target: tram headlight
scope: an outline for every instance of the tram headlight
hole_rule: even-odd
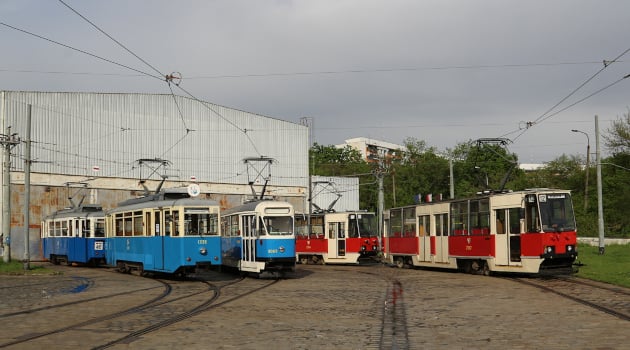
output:
[[[361,251],[364,252],[366,251],[366,248],[363,244],[361,247]]]
[[[567,245],[566,249],[568,253],[569,252],[572,252],[573,250],[573,246],[571,245]]]
[[[205,247],[201,247],[199,253],[200,251],[200,254],[205,256],[207,253],[207,249]]]
[[[555,247],[553,246],[547,246],[545,250],[547,254],[551,254],[554,253]]]

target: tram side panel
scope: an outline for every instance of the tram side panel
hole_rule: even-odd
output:
[[[365,261],[373,260],[378,258],[379,248],[376,225],[376,218],[374,213],[362,211],[345,211],[343,212],[330,212],[311,214],[310,219],[310,234],[308,219],[305,214],[296,214],[296,248],[298,260],[302,263],[350,264],[358,264]]]

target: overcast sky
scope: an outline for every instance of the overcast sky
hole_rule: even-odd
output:
[[[543,163],[564,154],[586,156],[586,135],[570,132],[576,128],[589,134],[593,153],[595,148],[595,115],[599,115],[600,129],[604,133],[612,121],[629,112],[630,79],[620,80],[630,71],[630,1],[620,0],[437,1],[301,0],[251,1],[229,0],[219,1],[125,0],[89,1],[67,0],[63,1],[150,65],[143,63],[62,3],[52,0],[4,0],[0,2],[0,43],[0,90],[169,93],[168,84],[148,75],[182,73],[181,87],[199,99],[237,109],[294,122],[305,116],[313,119],[314,143],[341,144],[346,138],[365,137],[400,144],[410,136],[443,150],[473,139],[503,137],[514,141],[508,149],[518,154],[521,163]],[[124,68],[13,29],[7,25],[36,34],[140,71]],[[603,62],[619,59],[605,68]]]

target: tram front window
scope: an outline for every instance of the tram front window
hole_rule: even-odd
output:
[[[265,234],[277,236],[282,235],[293,235],[293,218],[289,216],[281,216],[277,217],[271,216],[267,216],[261,219],[262,224],[261,229],[262,233]]]
[[[376,220],[375,215],[371,214],[351,214],[349,218],[349,237],[353,238],[364,237],[376,237]]]
[[[553,193],[549,194],[542,194],[538,197],[542,227],[542,230],[546,232],[556,232],[571,231],[575,230],[575,221],[571,198],[568,193]]]

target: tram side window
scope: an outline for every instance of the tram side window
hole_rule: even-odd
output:
[[[179,210],[173,210],[172,213],[173,222],[172,233],[171,235],[174,236],[179,236],[180,234],[180,214]]]
[[[165,222],[164,225],[164,236],[170,236],[171,234],[173,222],[173,218],[170,210],[165,210],[164,213]]]
[[[60,234],[60,222],[56,221],[54,222],[53,223],[53,229],[52,236],[59,236]]]
[[[139,236],[144,234],[143,229],[143,220],[142,211],[135,211],[133,215],[133,235],[135,236]]]
[[[391,237],[401,237],[402,235],[402,209],[391,209],[390,214],[390,231]]]
[[[65,237],[67,237],[69,234],[68,221],[65,220],[61,222],[61,235]]]
[[[451,204],[451,235],[464,235],[468,234],[467,226],[468,218],[468,202],[457,202]]]
[[[416,220],[415,207],[410,208],[403,208],[403,237],[416,237]]]
[[[302,215],[298,215],[295,219],[295,234],[301,238],[303,237],[307,237],[308,235],[308,230],[307,217]]]
[[[118,236],[124,236],[124,226],[123,217],[122,213],[117,213],[119,214],[115,214],[115,235]]]
[[[239,230],[238,215],[234,215],[229,218],[230,222],[230,236],[239,236],[240,234]]]
[[[488,199],[483,199],[478,201],[476,200],[470,202],[470,223],[472,234],[476,235],[483,234],[489,234],[489,205]]]

